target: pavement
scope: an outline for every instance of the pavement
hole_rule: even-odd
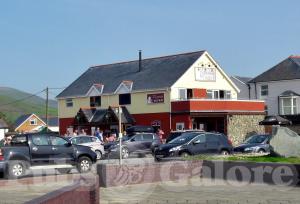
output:
[[[165,182],[149,184],[142,184],[126,186],[105,188],[100,188],[100,204],[145,204],[150,204],[197,204],[195,203],[204,204],[300,204],[299,188],[295,187],[275,186],[276,185],[240,183],[231,181],[204,179],[199,177],[186,180]]]
[[[58,181],[54,182],[47,182],[47,184],[43,183],[45,182],[26,185],[22,184],[23,185],[16,185],[10,186],[0,187],[0,203],[10,204],[14,204],[23,203],[39,197],[48,193],[54,191],[58,189],[72,184],[72,182],[68,181],[63,181],[59,182]]]

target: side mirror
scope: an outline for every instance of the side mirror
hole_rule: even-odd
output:
[[[130,141],[134,142],[135,140],[135,138],[132,138]]]

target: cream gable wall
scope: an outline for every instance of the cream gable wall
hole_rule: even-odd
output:
[[[139,92],[131,93],[131,104],[126,106],[129,112],[132,114],[153,113],[170,112],[170,91],[149,91],[147,92]],[[80,108],[89,108],[90,104],[90,100],[89,97],[84,97],[80,98],[73,98],[73,107],[66,107],[65,99],[58,99],[58,108],[59,118],[72,118],[76,115]],[[119,94],[113,95],[101,95],[101,107],[98,107],[104,109],[110,106],[117,106],[119,102]],[[164,103],[148,104],[147,101],[147,94],[154,94],[157,93],[164,93]]]
[[[190,88],[209,89],[226,90],[230,90],[232,95],[232,98],[235,99],[237,98],[237,94],[239,90],[235,86],[225,74],[220,70],[221,68],[216,68],[216,66],[219,67],[219,66],[210,56],[206,51],[179,79],[175,82],[171,88],[171,99],[174,100],[179,98],[179,89],[182,88]],[[197,81],[195,77],[195,68],[198,67],[202,67],[202,63],[207,68],[209,64],[211,68],[215,67],[216,70],[216,81],[210,82],[201,81]]]

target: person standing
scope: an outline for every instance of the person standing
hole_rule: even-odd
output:
[[[95,132],[95,136],[102,142],[103,142],[103,132],[104,131],[100,130],[99,126]]]
[[[157,134],[159,138],[161,143],[163,143],[163,137],[164,133],[163,130],[159,129],[158,129],[156,134]]]

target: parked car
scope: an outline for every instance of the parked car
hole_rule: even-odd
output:
[[[73,145],[67,140],[55,134],[43,133],[37,133],[33,134],[29,134],[19,135],[12,137],[11,146],[0,147],[0,172],[3,172],[6,177],[17,178],[24,176],[27,170],[38,169],[50,169],[48,168],[56,169],[62,173],[68,173],[72,168],[76,168],[80,172],[87,172],[91,170],[92,164],[96,162],[97,156],[95,152],[89,147],[78,145]]]
[[[187,132],[172,140],[168,143],[161,145],[155,150],[154,155],[155,160],[159,161],[160,160],[167,157],[186,156],[190,155],[205,154],[209,153],[210,154],[218,154],[227,155],[231,153],[233,148],[231,143],[225,135],[221,133],[199,132]]]
[[[137,133],[155,133],[155,129],[151,126],[144,126],[138,125],[136,126],[132,126],[127,128],[126,131],[127,135],[130,136],[131,136]]]
[[[166,140],[166,143],[168,143],[172,140],[180,136],[184,133],[191,132],[204,132],[200,130],[181,130],[179,131],[171,131],[171,132],[168,136]]]
[[[239,153],[266,153],[270,152],[270,147],[269,143],[271,138],[271,135],[265,134],[261,134],[257,135],[254,135],[246,139],[241,145],[234,148],[234,152]]]
[[[101,159],[104,154],[104,147],[101,141],[97,137],[93,136],[84,135],[80,135],[80,136],[69,137],[65,137],[73,144],[78,145],[88,146],[91,147],[92,150],[97,154],[97,158],[98,160]]]
[[[147,154],[151,153],[151,147],[157,145],[161,144],[159,137],[156,134],[152,133],[134,133],[136,134],[130,136],[126,136],[122,138],[122,157],[124,158],[128,158],[130,154]],[[115,142],[107,151],[107,157],[119,157],[120,152],[119,151],[120,147],[119,146],[119,142]]]

